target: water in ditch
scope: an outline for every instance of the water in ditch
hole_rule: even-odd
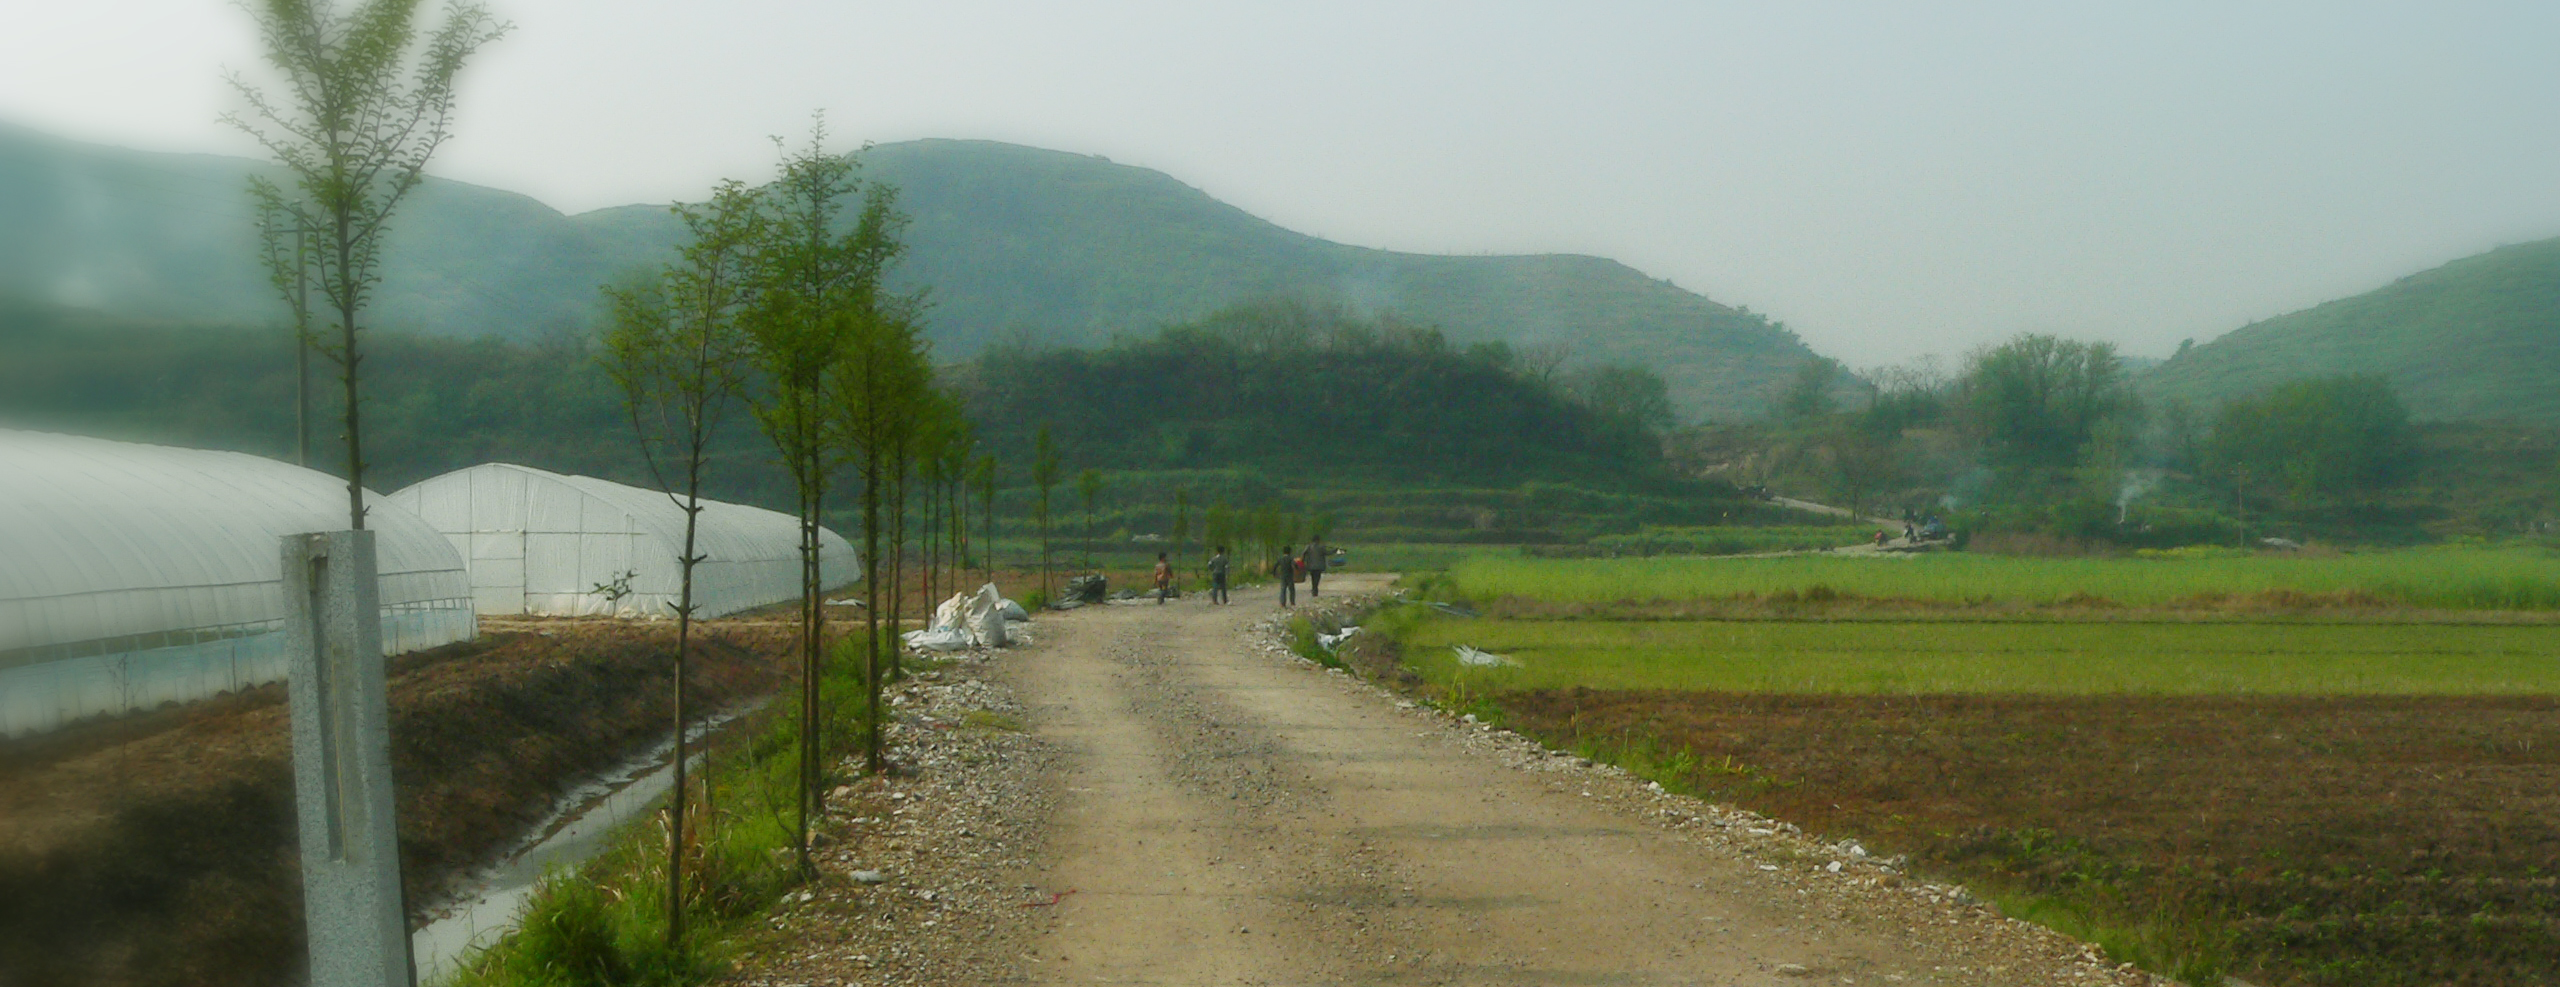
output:
[[[506,856],[474,873],[453,901],[435,911],[429,923],[412,934],[412,952],[419,985],[439,984],[460,968],[461,963],[511,930],[542,878],[555,869],[572,868],[601,852],[617,827],[646,813],[672,787],[673,737],[652,750],[586,780],[558,801],[551,817]],[[735,709],[709,718],[689,730],[695,742],[748,711]],[[687,759],[696,769],[703,763],[697,754]]]

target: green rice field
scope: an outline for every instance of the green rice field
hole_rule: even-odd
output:
[[[1367,647],[1426,696],[1665,785],[1909,856],[1923,871],[1986,891],[2014,913],[2101,944],[2111,958],[2208,985],[2228,976],[2293,987],[2543,984],[2560,964],[2560,907],[2550,892],[2560,834],[2552,827],[2553,707],[2560,697],[2560,555],[2542,548],[2469,546],[2362,553],[2177,552],[2143,557],[2051,559],[1974,555],[1609,559],[1468,558],[1413,587],[1427,597],[1461,596],[1489,615],[1470,619],[1425,606],[1395,606],[1368,617],[1351,659]],[[1504,657],[1499,666],[1461,665],[1459,644]]]
[[[1407,665],[1434,681],[1482,693],[1569,688],[1818,694],[2483,695],[2560,695],[2560,627],[2524,625],[2000,622],[1573,621],[1435,618],[1402,631]],[[1517,667],[1461,667],[1451,647],[1462,644],[1510,657]]]
[[[1807,594],[1935,602],[2052,604],[2098,600],[2133,606],[2167,605],[2257,594],[2360,595],[2393,605],[2443,609],[2560,610],[2560,553],[2528,547],[2451,547],[2337,555],[2240,555],[2199,557],[2048,559],[1949,553],[1877,557],[1807,555],[1769,558],[1552,559],[1469,557],[1448,571],[1458,593],[1479,601],[1511,596],[1561,603],[1648,602]]]
[[[1640,532],[1597,536],[1579,548],[1585,557],[1610,556],[1713,555],[1812,550],[1855,544],[1872,537],[1877,528],[1869,525],[1815,525],[1759,526],[1724,525],[1705,527],[1648,527]],[[1547,551],[1535,554],[1574,558],[1574,552]]]

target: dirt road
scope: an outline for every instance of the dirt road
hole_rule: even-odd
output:
[[[1260,645],[1252,626],[1274,603],[1265,590],[1218,609],[1199,603],[1103,607],[1041,621],[1040,645],[1005,663],[1035,732],[1061,751],[1042,885],[1071,894],[1043,912],[1048,927],[1027,932],[1020,974],[1028,983],[1205,985],[1432,984],[2090,983],[2144,980],[2096,964],[2078,944],[1919,888],[1861,858],[1835,870],[1842,853],[1651,791],[1627,777],[1525,752],[1528,746],[1419,709]],[[1342,595],[1379,587],[1378,578],[1344,574],[1330,588]]]

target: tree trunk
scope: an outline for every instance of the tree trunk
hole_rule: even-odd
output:
[[[893,443],[893,459],[891,464],[892,492],[892,599],[890,617],[891,634],[886,644],[889,655],[891,680],[903,678],[902,654],[904,583],[906,521],[910,508],[908,482],[911,470],[909,442],[902,433]]]
[[[916,549],[924,555],[924,618],[931,622],[934,611],[934,601],[940,601],[940,596],[934,596],[934,565],[941,556],[936,554],[942,549],[942,542],[934,539],[934,520],[943,515],[936,513],[941,504],[934,504],[934,483],[927,481],[924,485],[924,515],[921,528],[916,529]]]
[[[882,695],[879,652],[880,573],[879,538],[880,467],[877,442],[865,442],[862,505],[865,544],[864,561],[866,593],[871,605],[865,608],[865,680],[868,706],[865,729],[865,773],[876,777],[883,772],[883,759],[881,745]]]
[[[815,873],[809,855],[809,833],[812,816],[824,813],[822,786],[821,656],[824,624],[819,528],[824,492],[823,461],[819,446],[820,432],[809,404],[812,388],[795,390],[792,427],[797,441],[793,467],[799,475],[802,567],[802,723],[799,815],[797,830],[797,858],[804,875]]]
[[[307,219],[296,211],[296,264],[295,341],[297,464],[309,468],[311,453],[311,384],[309,374],[309,355],[312,344],[308,299],[308,262],[311,256],[307,242],[311,229]]]
[[[674,728],[673,801],[670,824],[667,945],[670,951],[680,953],[683,933],[683,866],[688,798],[685,687],[692,618],[694,573],[699,560],[696,551],[700,507],[701,438],[698,424],[687,472],[686,507],[687,518],[683,554],[680,560],[679,634],[673,669],[673,712]]]
[[[344,421],[346,429],[349,507],[352,530],[364,530],[365,509],[363,491],[364,462],[361,449],[359,383],[360,355],[357,344],[357,285],[347,280],[352,263],[353,243],[349,217],[341,210],[336,217],[337,247],[342,284],[338,299],[342,326],[342,378],[344,393]]]

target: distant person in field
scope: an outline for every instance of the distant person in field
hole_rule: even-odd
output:
[[[1228,584],[1230,564],[1227,547],[1220,544],[1207,564],[1211,580],[1211,603],[1221,605],[1228,603]]]
[[[1330,548],[1324,544],[1322,537],[1319,536],[1305,548],[1301,561],[1308,580],[1310,596],[1321,597],[1321,580],[1329,562]]]
[[[1284,545],[1272,566],[1272,575],[1278,580],[1279,586],[1280,605],[1285,607],[1294,606],[1296,601],[1297,561],[1291,546]]]
[[[1154,569],[1154,582],[1158,604],[1162,605],[1171,593],[1173,575],[1167,554],[1160,551]]]

